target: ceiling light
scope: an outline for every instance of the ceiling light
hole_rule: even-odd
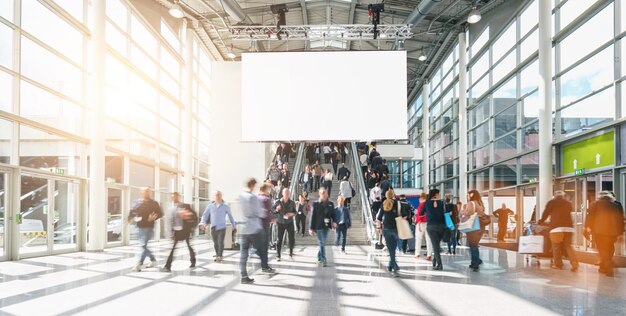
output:
[[[181,7],[178,3],[176,3],[169,9],[169,13],[172,17],[176,18],[180,18],[184,17],[184,13]]]
[[[385,33],[381,33],[380,36],[381,39],[387,38],[387,34]]]
[[[473,24],[479,22],[481,19],[482,18],[480,13],[474,5],[468,16],[467,21],[468,23]]]
[[[227,55],[227,56],[229,59],[233,59],[236,58],[236,54],[232,52],[228,52]]]
[[[424,53],[424,52],[423,48],[420,52],[420,54],[418,58],[419,61],[424,61],[428,58],[427,57]]]

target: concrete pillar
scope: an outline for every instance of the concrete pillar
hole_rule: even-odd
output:
[[[183,187],[183,202],[193,204],[193,162],[192,143],[193,139],[192,134],[192,112],[191,108],[193,103],[192,88],[193,66],[193,31],[188,24],[189,22],[185,19],[182,26],[183,38],[183,57],[185,63],[183,73],[183,100],[184,106],[182,118],[182,125],[181,138],[182,151],[181,168],[184,174]]]
[[[430,182],[430,164],[429,157],[430,153],[429,146],[430,131],[429,116],[429,109],[430,105],[429,98],[430,91],[429,90],[429,82],[424,82],[422,89],[422,111],[423,115],[422,124],[423,157],[422,164],[422,176],[423,190],[428,193]]]
[[[552,28],[551,9],[551,0],[539,0],[539,94],[539,98],[542,103],[539,109],[539,130],[540,134],[539,141],[539,197],[536,217],[540,218],[542,210],[552,195],[552,128],[552,72],[553,68],[552,61],[552,49],[551,32]]]
[[[459,81],[458,86],[459,96],[459,108],[458,112],[459,128],[458,127],[459,135],[459,190],[458,192],[459,200],[465,200],[467,193],[467,166],[468,162],[467,158],[468,153],[467,142],[467,97],[466,93],[467,87],[467,53],[466,32],[462,32],[458,34],[459,52]]]
[[[89,225],[87,251],[102,251],[106,244],[107,222],[105,174],[105,138],[104,133],[105,115],[104,111],[105,83],[105,16],[106,0],[93,0],[91,17],[92,21],[91,31],[91,50],[89,55],[91,68],[90,91],[89,103],[91,107],[89,119],[90,123],[89,172],[89,205],[88,209],[89,215]]]

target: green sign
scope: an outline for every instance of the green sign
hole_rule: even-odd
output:
[[[573,174],[580,175],[584,173],[585,169],[592,169],[614,165],[615,151],[614,137],[614,132],[612,131],[562,146],[562,174]]]
[[[55,171],[55,173],[60,175],[64,175],[65,171],[65,169],[63,168],[56,168]]]
[[[529,181],[529,183],[536,183],[537,182],[537,178],[530,178]]]

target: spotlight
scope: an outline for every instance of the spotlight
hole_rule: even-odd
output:
[[[387,38],[387,34],[385,33],[381,33],[379,37],[382,39],[383,39]]]
[[[227,54],[227,58],[232,59],[236,58],[236,54],[232,52],[228,52]]]
[[[418,58],[419,61],[424,61],[428,58],[423,54],[421,54]]]
[[[475,5],[470,12],[468,16],[467,21],[468,23],[473,24],[479,22],[481,19],[482,18],[480,13],[477,9]]]
[[[176,18],[180,18],[184,17],[184,13],[181,7],[178,3],[176,3],[169,9],[169,13],[172,17]]]

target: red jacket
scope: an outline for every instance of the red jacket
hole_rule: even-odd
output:
[[[424,213],[424,215],[419,215],[421,212],[425,203],[424,202],[420,202],[417,208],[415,218],[415,223],[418,224],[424,222],[422,223],[426,223],[427,221],[427,217]]]

